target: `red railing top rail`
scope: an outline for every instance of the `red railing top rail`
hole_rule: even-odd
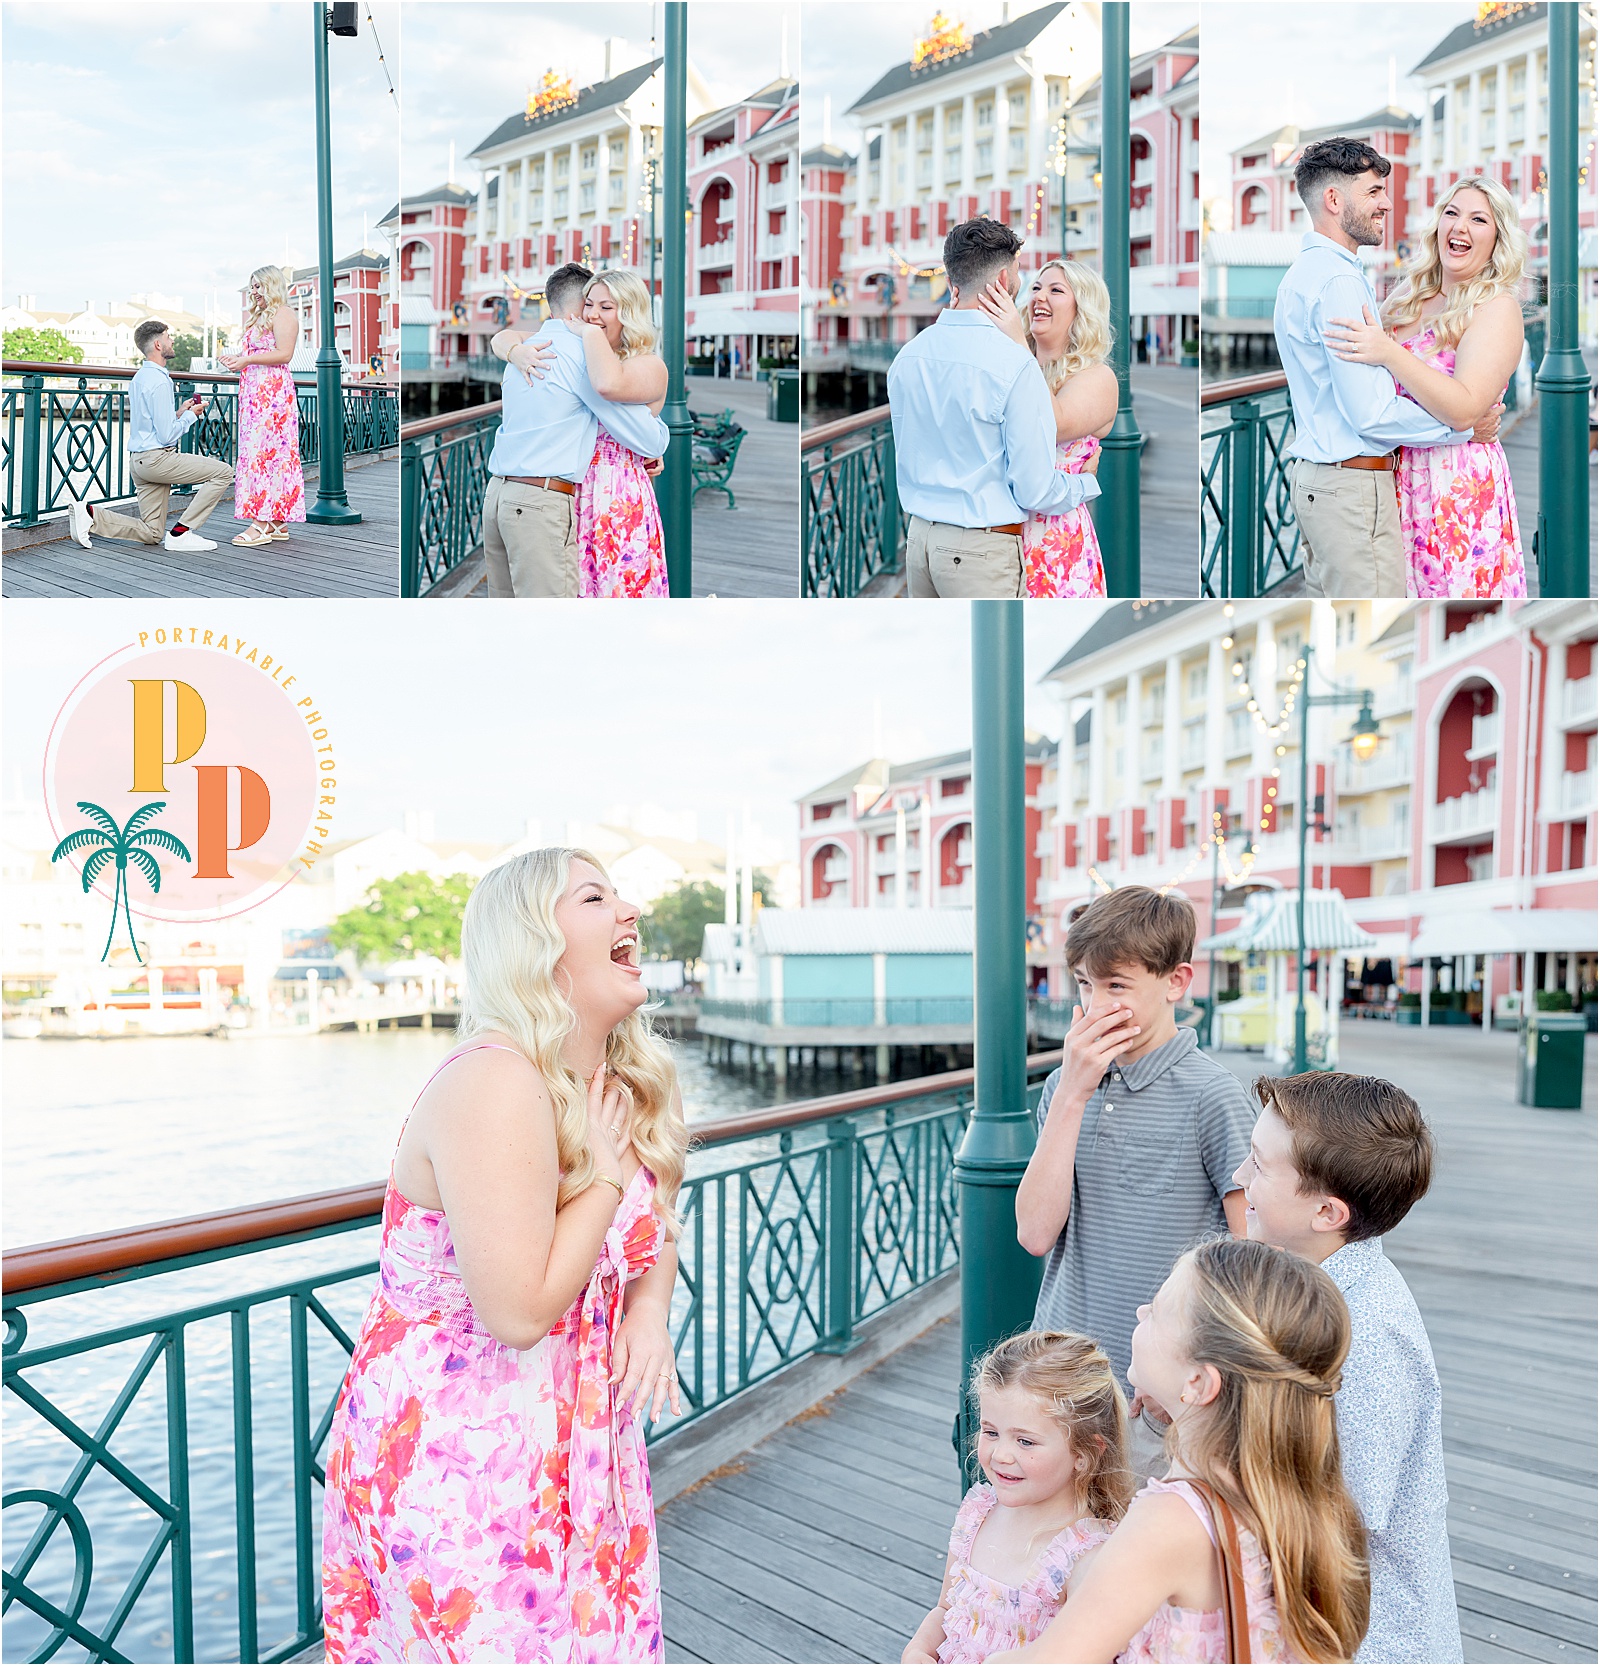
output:
[[[1277,390],[1286,386],[1286,376],[1283,370],[1279,370],[1202,385],[1200,405],[1204,408]]]
[[[154,1263],[286,1237],[375,1216],[381,1211],[385,1183],[372,1183],[7,1250],[0,1260],[0,1280],[7,1295],[128,1271]],[[693,1127],[691,1133],[701,1147],[719,1146],[973,1086],[975,1070],[965,1069],[782,1105]],[[1060,1063],[1060,1050],[1031,1055],[1027,1066],[1035,1073]]]
[[[7,375],[36,373],[57,376],[82,376],[130,380],[137,372],[138,366],[57,363],[7,359],[0,363],[0,371]],[[205,372],[189,370],[174,370],[169,373],[175,381],[189,381],[216,384],[234,384],[240,379],[237,372]],[[381,378],[341,382],[341,388],[355,391],[377,389],[392,391],[394,386]]]
[[[864,412],[804,430],[801,439],[802,451],[833,442],[888,420],[890,416],[890,407],[886,404]]]
[[[504,402],[497,400],[490,403],[473,406],[461,410],[402,424],[400,434],[402,442],[422,438],[479,420],[489,416],[498,416]]]

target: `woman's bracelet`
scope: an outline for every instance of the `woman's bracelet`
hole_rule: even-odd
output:
[[[626,1195],[626,1190],[621,1182],[605,1175],[599,1174],[595,1176],[596,1183],[603,1183],[615,1187],[618,1193],[619,1201]]]

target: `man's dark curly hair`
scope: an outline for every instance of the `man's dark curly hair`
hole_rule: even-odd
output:
[[[1296,166],[1294,180],[1296,190],[1308,209],[1319,209],[1323,192],[1329,184],[1342,185],[1370,170],[1383,179],[1391,172],[1391,163],[1363,141],[1337,137],[1314,142],[1306,147]]]

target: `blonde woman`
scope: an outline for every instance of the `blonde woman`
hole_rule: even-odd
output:
[[[1458,429],[1469,429],[1497,406],[1524,350],[1520,293],[1527,247],[1510,194],[1492,178],[1474,177],[1459,181],[1445,193],[1401,282],[1381,308],[1381,321],[1331,319],[1325,338],[1340,358],[1387,368],[1400,388],[1432,416]],[[1510,467],[1498,440],[1400,450],[1396,474],[1401,530],[1409,562],[1408,595],[1423,598],[1522,598],[1527,590]]]
[[[298,341],[298,321],[287,304],[284,271],[270,264],[253,272],[246,289],[245,335],[239,352],[221,355],[221,362],[239,375],[235,518],[251,520],[252,526],[231,541],[237,546],[256,547],[289,539],[288,524],[306,521],[303,472],[300,458],[296,391],[289,365]]]
[[[1170,1417],[1167,1477],[1147,1483],[1075,1586],[1060,1614],[1026,1650],[989,1656],[991,1661],[1253,1662],[1351,1662],[1367,1627],[1370,1588],[1363,1523],[1342,1479],[1334,1400],[1350,1339],[1349,1311],[1328,1273],[1295,1255],[1255,1242],[1223,1238],[1184,1254],[1150,1304],[1140,1308],[1129,1376],[1135,1391]],[[1223,1561],[1242,1584],[1249,1653],[1229,1651]]]
[[[1119,402],[1116,375],[1107,362],[1112,344],[1109,295],[1099,275],[1081,262],[1047,264],[1037,275],[1026,306],[1026,324],[1001,284],[991,284],[977,303],[1005,332],[1033,352],[1050,390],[1056,427],[1057,468],[1069,474],[1095,473],[1101,440],[1113,426]],[[1023,533],[1026,593],[1029,597],[1104,598],[1105,581],[1096,532],[1086,503],[1053,516],[1028,515]]]
[[[644,1442],[644,1417],[680,1407],[668,1321],[676,1268],[674,1205],[688,1143],[671,1058],[644,1018],[636,907],[619,899],[595,858],[575,849],[541,849],[517,857],[486,874],[469,899],[461,931],[466,990],[458,1045],[425,1085],[400,1135],[384,1205],[378,1281],[330,1430],[325,1492],[323,1577],[327,1660],[335,1662],[505,1660],[652,1662],[664,1659],[655,1525]]]

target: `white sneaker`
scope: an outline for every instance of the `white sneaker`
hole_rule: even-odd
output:
[[[215,542],[202,537],[192,530],[187,530],[178,536],[168,531],[165,537],[163,546],[166,550],[176,551],[203,552],[213,550],[217,547]]]
[[[69,506],[69,524],[70,534],[76,543],[86,549],[91,548],[90,530],[92,519],[91,511],[87,503],[73,498]]]

